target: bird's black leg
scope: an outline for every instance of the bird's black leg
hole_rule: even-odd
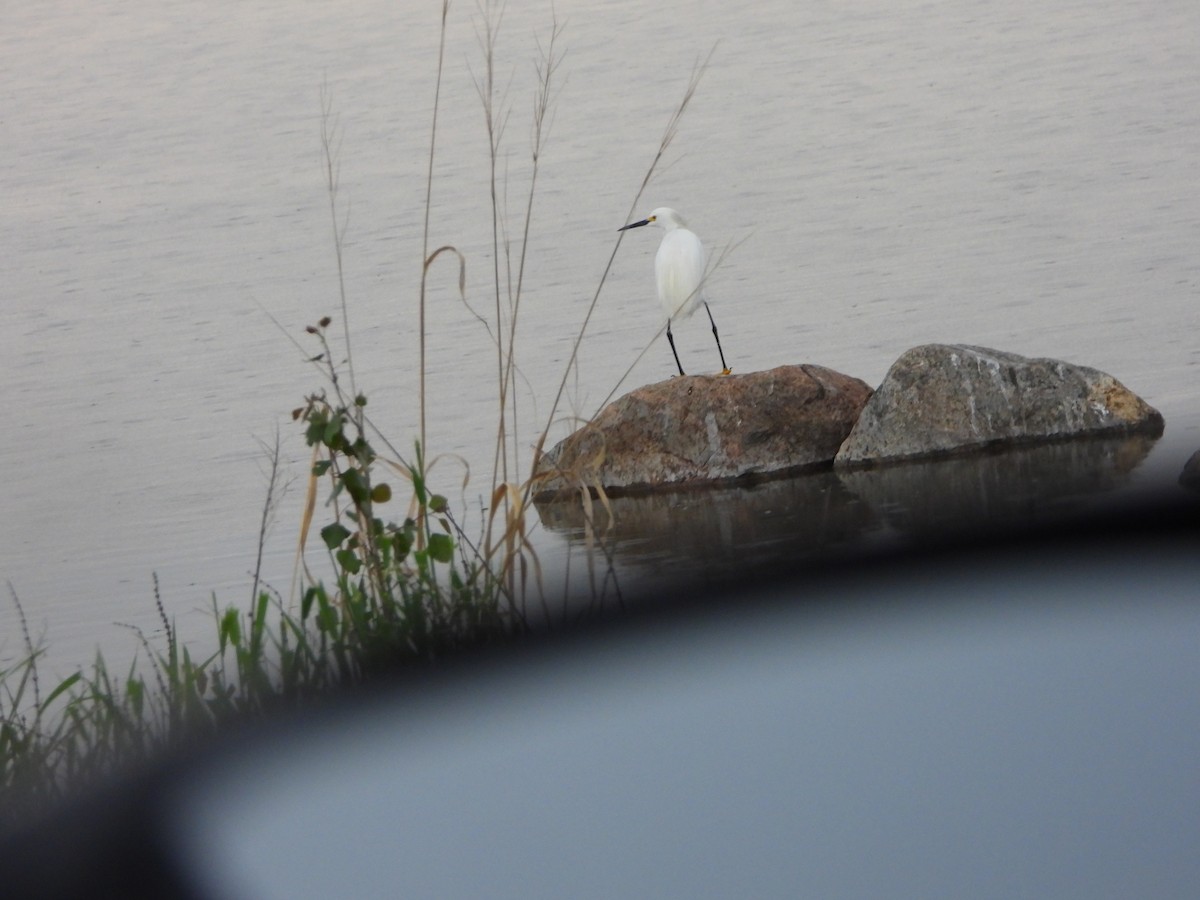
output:
[[[723,352],[721,348],[717,327],[713,318],[707,302],[704,305],[712,326],[712,331],[716,340],[717,345],[722,365],[722,374],[727,375],[731,372],[724,359]]]
[[[675,346],[673,337],[670,326],[670,321],[668,321],[667,330],[667,335],[679,372],[682,377],[685,374],[680,363],[678,355]]]

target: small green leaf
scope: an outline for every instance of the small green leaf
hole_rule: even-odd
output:
[[[314,413],[307,426],[305,434],[306,444],[310,446],[321,443],[325,427],[325,421],[323,417],[318,418],[316,414]]]
[[[241,637],[240,620],[236,608],[230,606],[222,617],[219,627],[219,641],[222,651],[229,642],[238,647]]]
[[[346,538],[350,536],[351,532],[339,522],[334,522],[321,529],[321,536],[329,550],[333,550],[344,542]]]
[[[357,574],[362,566],[362,562],[352,549],[344,549],[338,551],[335,555],[337,562],[344,570],[350,574]]]
[[[337,438],[341,435],[342,427],[342,420],[340,415],[335,415],[325,424],[321,438],[321,442],[328,446],[334,446]]]
[[[391,499],[392,493],[390,486],[385,483],[381,483],[374,486],[371,492],[371,500],[375,503],[385,503]]]
[[[145,685],[139,678],[129,678],[126,682],[126,696],[134,711],[135,715],[140,716],[144,703]]]
[[[332,460],[320,460],[314,464],[312,472],[314,476],[320,477],[327,473],[332,464]]]
[[[451,538],[445,534],[434,534],[430,536],[428,547],[429,556],[437,562],[446,563],[452,559],[454,546]]]
[[[429,508],[436,513],[442,513],[446,511],[448,507],[448,501],[443,495],[435,494],[429,498]]]
[[[315,586],[307,589],[303,595],[301,609],[301,622],[305,622],[308,618],[310,614],[312,605],[321,588]]]
[[[360,436],[351,443],[349,453],[359,460],[361,464],[365,466],[374,460],[375,455],[370,445],[364,438]]]
[[[338,620],[337,611],[332,606],[326,602],[320,605],[316,618],[316,622],[319,630],[324,633],[330,633],[336,631]]]
[[[51,693],[43,703],[42,708],[43,711],[59,696],[68,690],[82,678],[81,672],[77,672],[62,681]]]
[[[267,616],[266,615],[271,596],[265,591],[259,593],[259,596],[255,608],[251,631],[251,640],[254,647],[257,648],[261,647],[262,636],[266,623]]]
[[[412,534],[406,530],[398,532],[394,535],[393,539],[394,555],[397,561],[405,559],[411,549],[413,541]]]
[[[360,470],[351,468],[339,477],[354,502],[361,507],[368,499],[368,483]]]

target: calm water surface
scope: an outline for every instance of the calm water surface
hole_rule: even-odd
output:
[[[960,341],[1092,365],[1114,374],[1164,413],[1168,432],[1129,480],[1172,480],[1200,439],[1197,385],[1200,264],[1200,67],[1194,50],[1200,11],[1195,3],[810,3],[770,2],[745,9],[720,3],[555,2],[562,30],[557,103],[536,192],[518,352],[523,378],[518,444],[527,449],[546,420],[573,341],[660,137],[697,59],[717,48],[665,165],[637,209],[675,205],[714,249],[737,242],[709,288],[730,366],[742,372],[799,362],[816,362],[877,383],[900,352],[921,342]],[[6,5],[1,13],[0,273],[7,321],[0,334],[6,428],[0,444],[0,567],[59,668],[133,650],[118,622],[155,630],[151,572],[184,637],[208,638],[207,606],[246,600],[267,477],[260,443],[281,431],[286,479],[302,479],[307,452],[287,413],[321,383],[271,317],[302,342],[304,326],[337,310],[338,289],[320,141],[322,82],[337,112],[346,279],[357,376],[376,420],[403,450],[417,433],[415,304],[440,4],[130,3],[105,11],[54,3]],[[481,312],[494,308],[486,136],[473,78],[482,72],[474,3],[451,8],[433,198],[431,247],[451,242],[466,255],[469,300]],[[488,334],[458,300],[452,264],[433,273],[429,436],[443,490],[468,508],[489,488],[496,362]],[[652,297],[653,236],[635,231],[624,240],[551,432],[557,439],[611,393],[668,376],[673,368]],[[549,4],[511,4],[499,32],[497,75],[508,107],[502,162],[509,232],[517,236],[529,183],[529,116],[538,48],[550,35]],[[285,593],[290,582],[301,487],[285,492],[268,539],[264,575]],[[676,331],[686,369],[716,370],[708,330],[695,322]],[[547,528],[537,537],[546,568],[562,571],[570,528]],[[0,612],[0,658],[21,652],[14,614]],[[688,566],[689,548],[652,547],[655,566]]]

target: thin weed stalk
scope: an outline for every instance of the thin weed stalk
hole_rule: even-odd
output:
[[[321,137],[334,250],[336,260],[339,303],[342,314],[347,368],[352,393],[357,393],[353,366],[343,261],[344,237],[349,217],[348,209],[341,223],[338,219],[337,203],[340,175],[340,159],[341,135],[337,125],[337,116],[333,113],[331,93],[327,83],[323,82],[321,89]]]
[[[502,288],[500,273],[501,219],[498,196],[497,165],[501,141],[510,111],[503,100],[507,90],[498,97],[495,79],[495,49],[503,14],[503,7],[489,1],[478,5],[483,25],[477,26],[477,34],[483,53],[483,75],[474,77],[475,86],[481,102],[489,146],[489,192],[492,240],[493,284],[495,315],[497,386],[499,394],[498,415],[498,433],[493,469],[492,491],[495,491],[498,481],[508,482],[508,457],[503,447],[506,430],[506,407],[505,352],[503,319],[501,306]]]
[[[427,283],[429,269],[433,261],[445,248],[441,248],[431,256],[429,252],[430,217],[432,206],[433,172],[438,128],[437,123],[440,106],[441,85],[444,67],[445,43],[450,2],[443,0],[439,39],[439,44],[426,179],[426,191],[422,237],[422,266],[418,298],[419,366],[419,441],[422,447],[426,445],[426,383],[427,369],[426,354],[427,334],[426,327]],[[465,274],[460,274],[460,292],[465,281]]]
[[[517,410],[515,392],[515,348],[518,320],[527,261],[537,184],[543,147],[549,132],[549,117],[554,97],[552,89],[555,75],[562,61],[561,53],[556,54],[555,45],[562,33],[562,28],[555,17],[553,21],[547,48],[543,51],[536,66],[539,87],[534,99],[532,118],[531,145],[531,168],[529,189],[527,193],[517,267],[516,287],[513,297],[505,367],[502,379],[502,390],[512,393],[512,411],[514,459],[516,465],[516,449],[519,445],[517,426]]]
[[[495,340],[497,352],[498,410],[488,522],[484,542],[485,558],[492,559],[493,551],[501,546],[501,571],[508,594],[524,596],[516,580],[528,577],[526,553],[530,554],[540,582],[540,570],[525,533],[525,501],[521,491],[511,489],[509,458],[511,452],[513,465],[518,465],[518,415],[515,350],[535,197],[543,147],[548,132],[554,77],[562,57],[554,50],[562,28],[553,19],[548,47],[536,64],[538,88],[534,98],[531,133],[531,168],[514,283],[509,240],[504,237],[507,279],[501,281],[500,258],[504,217],[500,208],[497,166],[503,133],[511,111],[503,99],[508,89],[498,94],[495,77],[495,50],[503,11],[490,2],[480,7],[483,23],[476,27],[483,55],[483,74],[474,81],[484,112],[489,145],[491,217],[493,252],[493,289],[495,304]],[[498,543],[494,528],[498,521],[504,525]],[[507,293],[507,321],[501,303],[502,293]]]

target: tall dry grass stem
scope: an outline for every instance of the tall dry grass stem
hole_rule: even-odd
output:
[[[321,139],[325,169],[332,235],[336,261],[339,298],[344,334],[347,370],[352,393],[357,393],[352,354],[344,271],[344,237],[349,217],[348,208],[343,219],[339,222],[337,205],[340,176],[340,160],[341,138],[336,115],[333,111],[331,94],[327,82],[322,82],[320,95],[321,107]]]
[[[475,28],[483,57],[482,73],[473,77],[483,111],[489,146],[489,183],[493,268],[494,329],[488,328],[496,345],[498,400],[489,512],[483,547],[485,558],[492,559],[498,551],[502,560],[500,571],[510,594],[521,595],[517,579],[532,570],[540,585],[540,567],[524,525],[528,497],[520,488],[514,489],[512,475],[519,465],[519,411],[516,388],[516,345],[534,209],[543,150],[548,135],[555,80],[563,55],[555,48],[563,30],[554,18],[545,50],[539,40],[539,58],[535,64],[537,87],[533,101],[530,137],[530,171],[514,274],[511,243],[507,229],[507,207],[501,204],[500,176],[498,168],[504,134],[511,115],[508,87],[498,88],[496,76],[496,49],[504,6],[488,2],[479,5],[481,21]],[[502,247],[505,264],[502,278],[501,265]]]
[[[425,447],[427,434],[426,423],[426,307],[428,270],[432,262],[429,250],[430,217],[432,205],[433,172],[436,148],[438,118],[444,62],[447,21],[450,5],[449,0],[443,0],[439,39],[439,44],[426,179],[426,191],[422,237],[422,265],[418,299],[419,311],[419,415],[420,419],[419,440],[421,445]]]
[[[503,338],[505,332],[501,307],[502,287],[500,272],[501,223],[502,213],[499,206],[497,168],[500,146],[510,110],[505,101],[507,90],[498,95],[495,77],[495,51],[504,7],[490,1],[478,4],[483,25],[476,25],[477,36],[483,52],[483,72],[482,76],[472,75],[481,102],[488,141],[490,215],[491,221],[493,273],[492,288],[494,297],[495,319],[497,387],[499,394],[498,417],[498,434],[493,469],[492,491],[495,492],[498,481],[508,482],[508,454],[502,451],[506,426],[505,344]]]

